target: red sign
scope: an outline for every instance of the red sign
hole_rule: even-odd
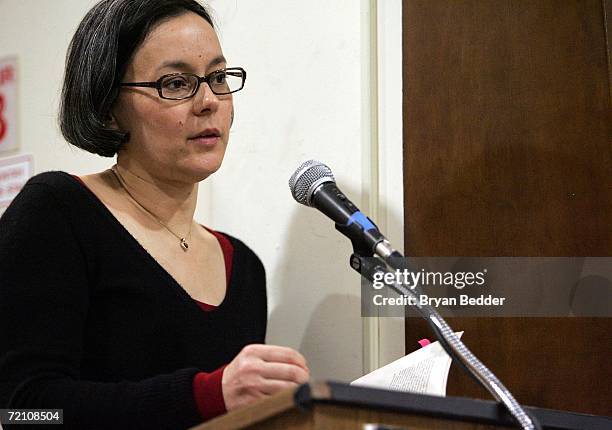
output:
[[[15,150],[18,147],[17,130],[17,62],[15,57],[0,59],[0,152]]]

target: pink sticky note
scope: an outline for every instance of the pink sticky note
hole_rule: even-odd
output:
[[[422,346],[420,347],[424,347],[430,344],[432,342],[426,338],[424,338],[418,341],[418,343]]]

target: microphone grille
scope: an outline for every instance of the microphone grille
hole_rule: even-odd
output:
[[[331,169],[323,163],[316,160],[308,160],[300,165],[293,174],[289,180],[289,186],[294,199],[299,203],[308,206],[312,206],[311,201],[312,195],[317,187],[324,182],[336,182]]]

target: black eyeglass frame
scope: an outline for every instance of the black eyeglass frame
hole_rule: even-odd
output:
[[[225,95],[237,92],[243,89],[246,79],[246,71],[241,67],[231,67],[213,71],[207,75],[202,77],[192,73],[174,73],[161,76],[157,81],[149,82],[140,82],[120,83],[119,86],[126,87],[145,87],[156,88],[160,98],[168,100],[181,100],[188,99],[194,96],[198,91],[202,82],[206,82],[211,90],[216,95]],[[191,76],[197,78],[197,84],[192,94],[186,97],[174,98],[164,97],[162,93],[162,83],[164,80],[174,76]],[[227,74],[231,74],[231,72],[239,72],[241,73],[242,81],[241,86],[237,89],[232,91],[219,93],[214,90],[210,84],[211,78],[222,72]]]

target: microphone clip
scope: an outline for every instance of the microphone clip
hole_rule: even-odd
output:
[[[346,237],[350,240],[353,247],[354,254],[364,257],[373,257],[375,254],[376,246],[386,238],[380,232],[377,226],[366,216],[358,211],[353,213],[346,224],[335,223],[335,228]]]
[[[361,257],[370,257],[374,256],[374,251],[371,244],[366,238],[364,234],[364,229],[358,223],[352,222],[354,223],[345,224],[335,223],[335,229],[341,233],[349,239],[352,245],[354,255],[357,255]]]

